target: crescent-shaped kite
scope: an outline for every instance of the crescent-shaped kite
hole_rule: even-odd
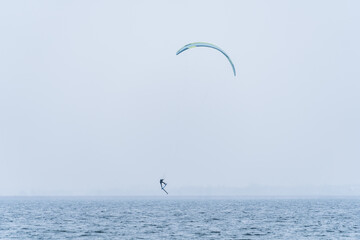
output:
[[[197,47],[207,47],[215,49],[219,51],[227,58],[231,65],[235,77],[236,75],[236,71],[233,63],[228,55],[221,49],[215,45],[210,43],[202,42],[195,42],[193,43],[187,44],[177,51],[176,55],[177,55],[189,49]]]

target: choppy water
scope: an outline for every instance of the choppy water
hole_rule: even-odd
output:
[[[170,198],[164,199],[156,198],[16,198],[0,198],[0,239],[360,239],[360,199],[354,199],[257,199],[253,200],[239,199],[190,199]]]

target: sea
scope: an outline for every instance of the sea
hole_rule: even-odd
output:
[[[230,197],[166,197],[0,197],[0,239],[155,239],[283,239],[360,239],[360,198],[252,198]]]

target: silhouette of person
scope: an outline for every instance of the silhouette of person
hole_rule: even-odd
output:
[[[160,184],[162,189],[168,184],[164,182],[164,179],[160,179]]]

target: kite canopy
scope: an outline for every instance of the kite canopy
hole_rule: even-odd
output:
[[[229,56],[221,49],[215,45],[210,43],[202,42],[195,42],[186,45],[177,51],[176,55],[177,55],[191,48],[200,47],[207,47],[215,49],[219,51],[227,58],[231,65],[235,77],[236,75],[236,73],[234,65]]]

